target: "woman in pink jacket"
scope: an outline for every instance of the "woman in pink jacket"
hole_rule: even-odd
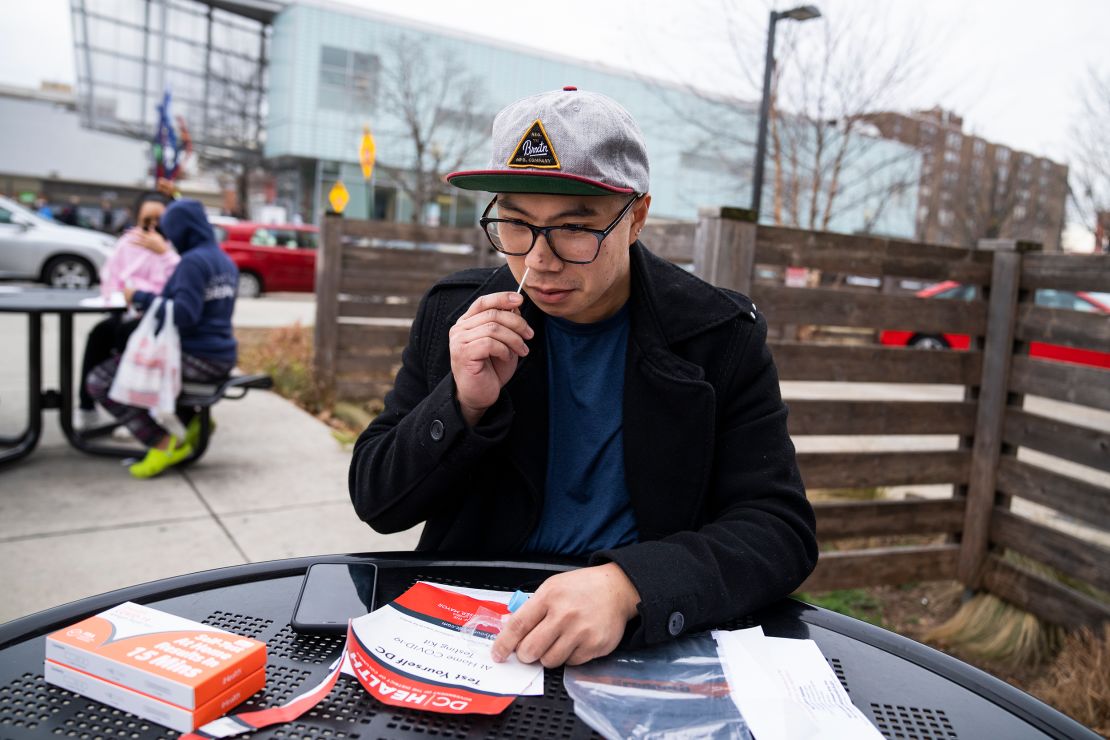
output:
[[[115,294],[121,297],[126,288],[159,294],[180,260],[179,256],[172,246],[157,230],[159,221],[170,199],[158,192],[151,191],[142,194],[137,201],[134,212],[135,226],[127,230],[119,239],[112,254],[100,270],[100,289],[106,301]],[[82,366],[78,423],[83,429],[93,426],[99,421],[94,402],[86,387],[86,380],[92,369],[109,358],[115,352],[122,352],[130,335],[137,325],[139,319],[113,313],[94,327],[87,338]]]

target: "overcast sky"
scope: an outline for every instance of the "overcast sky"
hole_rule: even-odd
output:
[[[879,13],[893,36],[911,31],[935,52],[927,77],[901,101],[904,109],[940,104],[965,115],[965,129],[1021,150],[1067,161],[1070,124],[1078,109],[1076,91],[1090,67],[1108,65],[1106,49],[1110,25],[1110,0],[813,0],[825,15],[858,18]],[[500,1],[462,2],[455,0],[342,0],[343,2],[575,57],[714,88],[755,100],[759,94],[739,71],[729,35],[742,39],[743,54],[758,79],[768,1],[760,0],[566,0],[547,5]],[[20,4],[20,12],[9,12],[0,26],[0,82],[35,87],[43,80],[74,82],[72,38],[68,0],[36,0]],[[803,41],[805,33],[817,32],[817,19],[793,29]],[[774,7],[786,8],[791,2],[777,2]]]

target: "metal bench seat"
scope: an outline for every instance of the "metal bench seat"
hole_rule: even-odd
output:
[[[200,433],[192,455],[184,464],[188,464],[199,460],[207,449],[212,430],[210,408],[221,400],[240,400],[251,390],[266,390],[272,388],[273,382],[270,376],[262,374],[231,375],[223,380],[210,383],[184,382],[177,406],[191,407],[197,410],[200,423]],[[139,457],[146,451],[94,444],[94,440],[111,435],[113,430],[126,423],[126,418],[97,427],[76,432],[77,447],[90,454],[114,457]]]
[[[208,407],[223,399],[236,400],[243,398],[250,389],[272,389],[273,383],[271,376],[260,374],[231,376],[225,380],[214,383],[199,383],[187,382],[183,383],[182,394],[179,398],[179,404],[197,407]]]
[[[271,376],[260,374],[254,375],[233,375],[225,380],[214,383],[183,383],[182,393],[178,400],[178,406],[191,406],[199,410],[200,434],[192,455],[185,463],[190,464],[200,459],[206,451],[212,431],[210,407],[221,400],[240,400],[252,389],[272,389],[273,382]]]

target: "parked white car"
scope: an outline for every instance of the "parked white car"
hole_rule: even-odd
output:
[[[39,281],[58,288],[88,289],[97,283],[99,270],[113,250],[115,238],[96,231],[64,225],[41,217],[9,198],[0,197],[0,278]]]

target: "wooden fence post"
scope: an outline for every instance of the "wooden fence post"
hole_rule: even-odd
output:
[[[959,580],[970,589],[981,586],[982,573],[988,550],[990,525],[996,498],[996,481],[1002,442],[1002,431],[1008,396],[1008,381],[1013,350],[1017,302],[1020,284],[1021,252],[1016,242],[1008,240],[983,240],[978,247],[993,250],[994,254],[978,401],[977,418],[972,446],[972,455],[964,522],[957,571]]]
[[[342,262],[343,240],[343,217],[337,214],[329,214],[325,217],[321,244],[317,255],[315,288],[316,296],[316,314],[314,336],[314,361],[317,386],[326,398],[334,397],[338,335],[338,299]]]
[[[474,250],[475,267],[487,267],[497,264],[497,260],[496,255],[485,234],[477,225],[473,230],[473,235],[471,239],[471,244]]]
[[[752,288],[757,227],[754,213],[745,209],[723,207],[699,208],[699,218],[695,233],[694,254],[694,271],[699,277],[716,286],[727,288],[749,295]]]

